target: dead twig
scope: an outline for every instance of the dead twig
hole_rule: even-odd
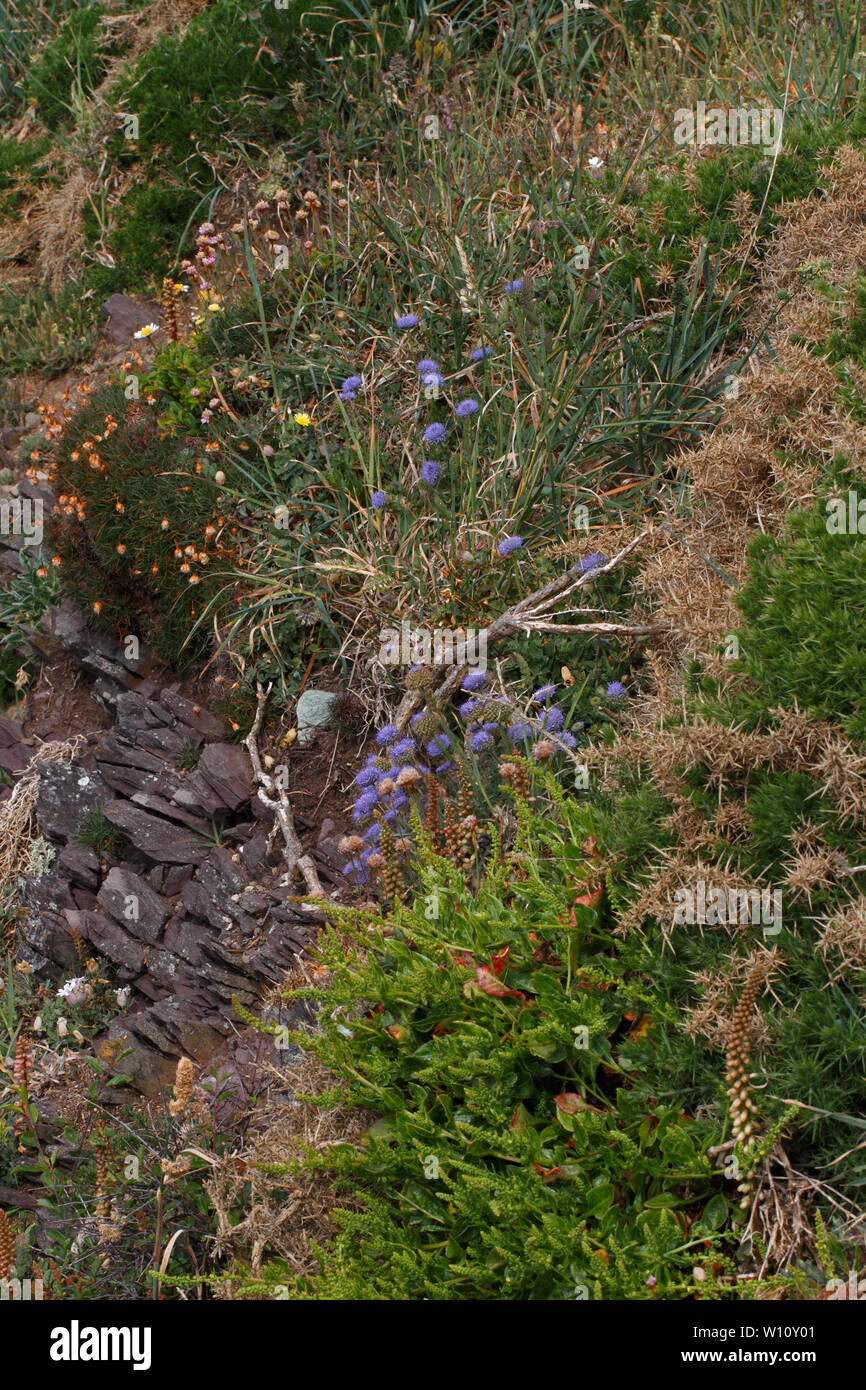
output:
[[[257,743],[265,706],[273,685],[264,690],[259,682],[257,686],[257,710],[251,729],[244,742],[250,757],[260,800],[273,812],[284,839],[284,854],[287,866],[287,883],[300,870],[311,896],[325,897],[315,864],[310,856],[305,852],[296,832],[293,813],[286,791],[263,769]]]

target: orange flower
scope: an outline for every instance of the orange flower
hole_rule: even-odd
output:
[[[102,611],[102,605],[101,601],[95,601],[92,606],[94,612],[98,614]]]

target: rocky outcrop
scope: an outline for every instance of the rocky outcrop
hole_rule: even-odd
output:
[[[23,954],[42,977],[55,978],[89,953],[108,961],[118,981],[131,986],[131,1009],[111,1023],[107,1040],[118,1044],[118,1067],[141,1092],[157,1095],[173,1075],[177,1058],[184,1054],[203,1064],[224,1041],[238,1017],[233,1004],[255,1009],[265,988],[281,979],[322,919],[318,910],[292,900],[279,852],[269,852],[246,751],[225,739],[220,720],[170,686],[159,688],[146,677],[133,689],[103,673],[96,693],[115,723],[71,764],[47,763],[41,768],[36,813],[43,834],[59,851],[49,872],[26,883],[22,896]],[[59,623],[68,643],[83,643],[82,666],[93,656],[72,615]],[[336,880],[340,868],[321,855],[322,873]],[[102,838],[93,831],[93,811],[103,816]],[[114,663],[116,653],[104,651],[105,662]]]

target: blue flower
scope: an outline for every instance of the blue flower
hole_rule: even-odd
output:
[[[505,556],[522,547],[523,543],[522,537],[518,535],[504,537],[499,543],[497,548],[500,555]]]
[[[524,722],[518,722],[508,727],[507,733],[514,745],[523,742],[532,737],[533,732],[530,726]]]
[[[353,400],[357,399],[357,393],[353,390],[342,389],[340,393],[340,400],[345,401]]]
[[[591,553],[582,559],[579,566],[581,573],[585,573],[591,570],[599,567],[607,563],[607,557],[600,553]]]
[[[480,361],[489,356],[492,355],[493,349],[488,346],[475,348],[471,355],[473,361]]]
[[[413,738],[407,736],[393,744],[390,750],[391,756],[397,759],[404,758],[414,753],[415,746]]]
[[[355,776],[355,783],[360,787],[368,787],[377,780],[377,769],[372,766],[365,766]]]
[[[426,443],[435,443],[440,441],[445,437],[446,431],[444,424],[438,422],[434,422],[427,427],[424,432],[424,439]]]
[[[381,823],[376,819],[363,833],[363,839],[377,841],[381,834]]]
[[[477,700],[470,698],[462,703],[458,708],[458,713],[461,718],[465,719],[469,718],[476,707],[478,702]]]
[[[556,692],[556,687],[552,684],[548,684],[541,687],[533,694],[532,699],[534,703],[542,703],[547,704],[551,698],[553,698]]]
[[[434,758],[445,753],[450,746],[451,742],[450,737],[445,733],[441,733],[427,742],[426,747],[426,751],[429,757]]]
[[[344,380],[342,384],[341,390],[345,392],[348,391],[356,391],[362,384],[362,377],[359,375],[351,375]]]
[[[507,295],[520,292],[523,288],[524,282],[522,278],[518,278],[506,283],[504,289],[504,293]]]
[[[440,476],[440,466],[435,460],[425,460],[420,470],[422,480],[432,487],[438,483]]]
[[[606,698],[612,702],[619,703],[628,699],[628,694],[624,685],[618,681],[611,681],[606,688]]]
[[[377,804],[378,800],[378,794],[375,789],[371,788],[362,793],[355,802],[353,808],[353,820],[356,822],[365,818],[374,808]]]
[[[440,369],[438,363],[432,359],[423,359],[417,363],[417,370],[422,377],[429,373],[438,373]]]
[[[486,746],[491,743],[491,736],[489,732],[482,729],[475,732],[470,739],[472,750],[478,752]]]
[[[419,319],[415,313],[396,317],[396,325],[398,329],[405,330],[417,326]]]
[[[413,727],[422,719],[427,712],[426,709],[420,711],[411,717],[411,721],[410,721]]]
[[[396,724],[392,723],[387,723],[376,731],[376,742],[381,746],[387,745],[395,740],[399,734],[399,730]]]
[[[384,491],[376,490],[371,494],[371,505],[374,509],[378,510],[384,507],[387,499]]]
[[[468,692],[476,691],[482,688],[487,684],[488,678],[486,672],[478,670],[468,672],[462,683],[461,689]]]
[[[472,398],[467,398],[459,402],[456,408],[456,413],[459,418],[466,418],[472,415],[478,411],[479,405],[478,401]]]
[[[567,748],[572,749],[576,747],[577,741],[574,735],[568,731],[564,731],[559,735],[560,741]]]
[[[422,383],[425,388],[434,388],[441,389],[444,385],[444,378],[437,372],[430,372],[423,375],[422,379]]]
[[[552,706],[543,713],[541,721],[543,727],[547,730],[554,732],[558,732],[564,728],[565,721],[565,717],[561,709],[556,706]]]

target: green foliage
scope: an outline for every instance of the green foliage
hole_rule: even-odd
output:
[[[97,393],[72,421],[59,444],[54,466],[57,492],[67,500],[58,504],[51,526],[50,543],[61,557],[64,583],[80,604],[120,637],[136,636],[169,662],[187,662],[206,649],[207,634],[194,632],[195,622],[216,583],[212,569],[230,547],[216,543],[217,528],[225,529],[218,510],[219,491],[210,454],[165,437],[149,411],[126,400],[120,387],[108,387]]]
[[[116,852],[122,843],[122,837],[97,807],[86,815],[78,829],[76,836],[79,843],[93,849],[99,853],[112,854]]]
[[[558,797],[552,810],[520,808],[521,849],[491,870],[473,897],[457,872],[427,851],[424,895],[384,921],[361,913],[351,924],[342,914],[320,949],[329,982],[314,994],[322,1000],[321,1032],[297,1037],[338,1079],[341,1101],[374,1110],[380,1118],[356,1146],[345,1145],[309,1156],[308,1163],[327,1169],[352,1196],[352,1208],[338,1212],[338,1234],[320,1256],[321,1274],[296,1285],[294,1296],[318,1299],[540,1299],[681,1297],[699,1294],[691,1271],[698,1262],[715,1272],[702,1296],[723,1297],[734,1218],[723,1180],[706,1155],[720,1123],[652,1095],[661,1069],[655,999],[636,974],[626,975],[607,909],[595,906],[588,836],[599,827],[595,814]]]
[[[104,74],[107,51],[102,42],[104,33],[99,23],[105,9],[102,4],[79,0],[78,5],[69,15],[29,69],[22,85],[24,98],[36,103],[42,122],[52,130],[76,114],[76,103],[91,92]]]
[[[8,289],[0,289],[0,370],[5,374],[26,373],[38,368],[49,379],[90,356],[96,341],[98,304],[93,296],[83,297],[80,286],[64,287],[56,296],[38,288],[26,295],[19,295]]]

